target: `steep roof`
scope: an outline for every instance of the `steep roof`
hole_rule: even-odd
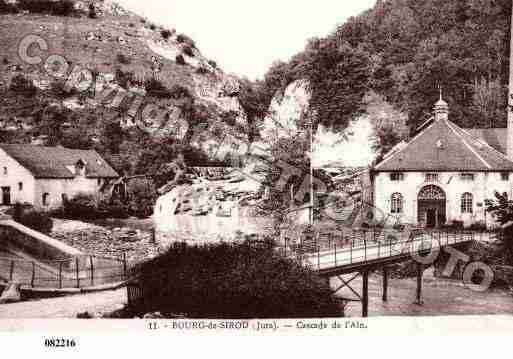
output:
[[[75,178],[74,173],[67,167],[74,166],[80,160],[84,161],[86,170],[85,175],[90,178],[115,178],[119,176],[113,168],[94,150],[77,150],[60,147],[47,147],[34,145],[16,144],[0,144],[0,148],[24,167],[30,171],[36,178]]]
[[[419,133],[408,143],[390,154],[382,161],[373,168],[377,171],[513,171],[513,163],[503,154],[483,140],[446,119],[442,119],[434,121]]]
[[[469,133],[475,137],[482,139],[495,149],[503,154],[507,154],[507,128],[487,128],[485,129],[466,129]]]

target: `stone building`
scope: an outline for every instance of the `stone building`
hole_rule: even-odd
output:
[[[46,147],[34,145],[14,144],[0,144],[0,205],[10,205],[16,203],[28,203],[39,209],[46,210],[57,208],[61,206],[65,198],[71,198],[79,193],[97,194],[106,183],[118,177],[116,171],[94,150],[74,150],[61,147]]]
[[[390,217],[397,223],[436,227],[456,221],[463,222],[466,227],[476,223],[492,226],[494,222],[490,214],[486,212],[485,199],[494,199],[495,191],[512,195],[513,161],[506,156],[507,129],[464,130],[449,120],[449,105],[441,97],[434,107],[434,116],[420,127],[415,136],[408,142],[400,143],[385,156],[383,160],[372,168],[372,180],[374,206]]]

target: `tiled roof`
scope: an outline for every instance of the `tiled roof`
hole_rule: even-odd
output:
[[[485,129],[466,129],[470,134],[485,141],[491,146],[498,151],[505,154],[507,153],[507,128],[487,128]]]
[[[113,168],[94,150],[77,150],[60,147],[47,147],[34,145],[14,144],[0,144],[0,148],[24,167],[30,171],[36,178],[75,178],[74,174],[68,167],[73,167],[80,160],[84,161],[86,170],[85,175],[90,178],[115,178],[119,176]]]
[[[433,122],[416,136],[407,144],[388,156],[373,168],[377,171],[513,171],[513,162],[507,159],[505,155],[471,133],[459,127],[447,119],[441,119]]]

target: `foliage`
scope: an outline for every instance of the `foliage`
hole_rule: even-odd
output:
[[[510,264],[513,264],[513,200],[509,199],[507,193],[500,194],[496,191],[494,200],[486,200],[485,203],[487,212],[490,212],[498,223],[503,226],[502,240],[506,251],[505,255],[506,255]]]
[[[49,0],[18,0],[18,6],[20,9],[29,11],[31,13],[49,14],[59,16],[69,16],[73,13],[74,9],[74,2],[70,0],[59,0],[55,1]]]
[[[131,63],[130,57],[129,59],[126,55],[119,53],[116,58],[119,63],[127,65]]]
[[[37,92],[37,88],[32,82],[32,81],[26,78],[23,75],[19,74],[14,77],[13,78],[10,85],[10,90],[11,90],[23,96],[28,97],[34,97]]]
[[[164,254],[137,267],[135,272],[144,294],[144,299],[136,310],[141,313],[159,311],[166,316],[182,313],[191,318],[224,318],[228,319],[243,318],[287,318],[336,317],[341,315],[341,310],[332,296],[330,288],[310,270],[277,254],[270,243],[256,243],[247,241],[239,244],[229,244],[225,243],[201,246],[188,246],[184,244],[175,244]]]
[[[185,87],[181,85],[176,84],[175,83],[170,90],[171,97],[175,99],[188,98],[186,97],[192,98],[192,95],[188,88]]]
[[[51,232],[53,226],[53,222],[51,218],[46,213],[35,210],[31,205],[16,203],[13,207],[12,211],[13,219],[17,222],[21,223],[25,226],[40,232],[47,234]]]
[[[171,31],[167,29],[163,29],[162,31],[161,29],[161,36],[166,40],[167,40],[171,37],[172,33]]]
[[[97,17],[96,9],[94,3],[90,3],[88,7],[88,17],[92,19],[96,19]]]
[[[172,97],[173,95],[171,91],[159,80],[155,78],[151,78],[145,81],[145,88],[147,95],[157,98],[164,99],[168,99]]]
[[[186,65],[185,59],[184,59],[183,55],[180,54],[176,56],[175,60],[178,65]]]
[[[212,60],[209,60],[208,63],[208,64],[214,68],[215,70],[218,66],[217,64],[216,61]]]
[[[142,218],[146,218],[152,215],[155,202],[157,198],[157,191],[152,181],[138,179],[129,181],[127,190],[128,194],[127,210],[130,214],[130,215]]]
[[[14,5],[10,3],[7,3],[6,0],[0,0],[0,14],[18,13],[19,11],[19,9]]]
[[[194,57],[195,55],[191,46],[184,46],[183,49],[183,53],[190,57]]]
[[[185,44],[193,48],[196,48],[195,42],[189,37],[187,35],[183,34],[179,34],[177,37],[177,42]]]

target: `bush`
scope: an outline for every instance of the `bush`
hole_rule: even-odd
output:
[[[185,59],[184,59],[183,55],[179,54],[181,55],[177,55],[175,59],[176,63],[180,65],[186,65]]]
[[[88,8],[89,12],[88,13],[88,17],[92,19],[96,19],[97,17],[96,9],[93,3],[90,3]]]
[[[168,99],[172,97],[171,91],[165,86],[162,83],[162,82],[154,78],[151,78],[145,82],[145,89],[148,95],[153,97],[158,98]]]
[[[187,35],[183,34],[179,34],[177,37],[177,42],[185,44],[193,48],[196,48],[195,42],[189,37]]]
[[[156,30],[156,25],[152,24],[149,25],[151,26],[149,26],[151,30],[154,30],[152,31]]]
[[[32,229],[46,234],[50,233],[53,227],[53,222],[51,218],[46,213],[35,210],[31,205],[16,203],[13,208],[13,219],[27,227]]]
[[[10,90],[11,90],[26,97],[31,97],[35,96],[37,92],[37,88],[33,85],[32,81],[26,78],[22,75],[16,75],[12,80],[10,86]]]
[[[0,0],[0,14],[18,13],[19,11],[19,9],[14,5],[9,3],[9,4],[4,0]]]
[[[175,99],[187,98],[187,97],[191,98],[192,96],[190,92],[186,87],[180,85],[174,84],[170,91],[172,97]]]
[[[126,89],[128,89],[128,88],[133,81],[134,83],[134,76],[133,72],[125,72],[120,69],[116,69],[115,76],[116,83],[120,86]]]
[[[190,57],[194,57],[195,55],[193,51],[192,47],[188,46],[186,46],[183,48],[183,52]]]
[[[127,218],[129,215],[127,207],[119,201],[101,200],[97,199],[95,196],[88,194],[79,194],[64,203],[62,209],[54,213],[55,216],[72,219],[90,220],[109,217],[116,218]]]
[[[214,68],[215,69],[217,69],[218,65],[217,64],[214,60],[210,60],[209,59],[208,64]]]
[[[161,31],[161,36],[166,40],[167,40],[171,37],[172,33],[170,30],[165,29]]]
[[[45,0],[19,0],[19,7],[20,9],[29,11],[31,13],[49,14],[59,16],[69,16],[73,13],[74,9],[74,2],[70,0],[61,0],[57,1]]]
[[[244,243],[234,244],[224,243],[200,246],[190,246],[176,243],[165,253],[135,268],[134,273],[142,290],[143,299],[134,306],[136,312],[141,314],[159,311],[166,317],[170,317],[174,314],[183,313],[190,318],[222,318],[226,319],[336,317],[341,316],[342,312],[325,281],[321,280],[315,273],[293,261],[279,256],[269,243],[256,244],[246,240]]]
[[[129,59],[126,55],[120,53],[120,54],[117,55],[117,61],[122,64],[127,65],[131,63],[130,57]]]

